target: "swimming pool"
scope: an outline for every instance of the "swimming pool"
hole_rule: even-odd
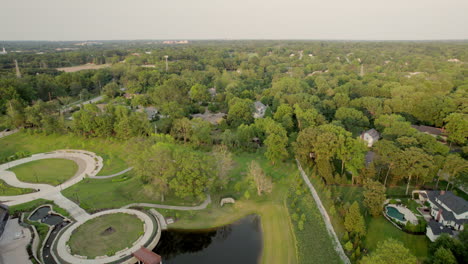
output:
[[[386,206],[386,214],[389,216],[402,222],[405,222],[406,220],[403,214],[398,211],[399,210],[394,207],[388,206]]]

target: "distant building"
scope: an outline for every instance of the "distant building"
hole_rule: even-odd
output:
[[[152,120],[157,116],[158,112],[158,111],[155,107],[151,106],[149,107],[141,108],[137,109],[137,112],[142,112],[146,113],[148,120]]]
[[[453,231],[458,231],[463,230],[463,225],[468,223],[468,202],[464,199],[455,195],[449,191],[434,191],[416,190],[411,193],[418,193],[418,200],[423,203],[427,202],[429,203],[431,219],[426,230],[426,234],[431,241],[435,241],[440,234],[445,233],[453,236]]]
[[[7,222],[9,218],[8,207],[6,205],[0,204],[0,238],[3,233]]]
[[[373,129],[369,129],[371,130],[364,131],[361,135],[360,138],[367,142],[367,146],[370,147],[372,147],[374,143],[378,141],[380,137],[380,135],[377,130]]]
[[[267,106],[265,106],[262,102],[258,101],[257,100],[254,104],[255,111],[253,115],[254,118],[262,118],[264,117]]]
[[[7,52],[3,46],[3,49],[0,53],[0,55],[6,55],[7,53]]]
[[[440,137],[445,140],[446,140],[446,136],[444,135],[444,131],[443,129],[429,126],[419,125],[411,125],[411,127],[419,131],[420,132],[425,133],[434,137]]]

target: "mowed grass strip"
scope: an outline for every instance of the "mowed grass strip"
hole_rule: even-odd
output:
[[[53,185],[55,186],[60,184],[73,177],[78,170],[78,165],[74,161],[65,159],[57,159],[46,159],[38,160],[19,165],[14,167],[9,170],[14,172],[19,180],[24,182],[33,183],[43,183]]]
[[[25,194],[30,193],[35,191],[32,189],[19,188],[8,185],[5,181],[1,180],[0,181],[0,195],[5,196],[11,196]]]
[[[110,256],[123,249],[132,245],[143,233],[143,222],[136,216],[124,213],[115,213],[101,216],[90,220],[77,228],[72,234],[68,243],[73,254],[76,254],[90,258],[106,255]]]

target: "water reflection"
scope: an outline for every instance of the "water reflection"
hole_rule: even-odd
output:
[[[251,215],[235,223],[215,229],[207,230],[167,230],[162,232],[161,240],[154,251],[163,257],[163,263],[168,264],[200,263],[204,263],[208,264],[212,263],[235,264],[241,263],[246,264],[253,263],[258,263],[262,248],[261,232],[258,217]]]

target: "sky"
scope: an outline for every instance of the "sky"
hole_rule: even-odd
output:
[[[321,39],[344,40],[423,40],[446,39],[468,39],[468,0],[282,0],[51,0],[0,0],[0,40],[115,40],[138,39]]]

